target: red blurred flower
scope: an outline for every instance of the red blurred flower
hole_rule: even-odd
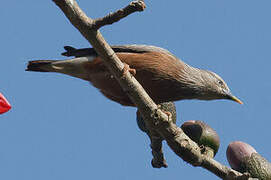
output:
[[[2,114],[10,110],[11,108],[11,106],[5,97],[0,93],[0,114]]]

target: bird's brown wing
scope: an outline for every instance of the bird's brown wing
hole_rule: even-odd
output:
[[[179,71],[183,68],[183,64],[177,59],[170,55],[164,53],[158,52],[147,52],[145,53],[116,53],[122,62],[128,64],[131,68],[136,69],[136,78],[148,93],[153,99],[156,103],[164,102],[168,100],[176,100],[173,98],[178,98],[172,94],[175,94],[176,86],[175,80],[178,76]],[[85,64],[85,68],[89,74],[89,81],[105,95],[106,97],[123,105],[133,106],[133,104],[127,95],[122,89],[119,84],[109,72],[103,63],[99,56]]]

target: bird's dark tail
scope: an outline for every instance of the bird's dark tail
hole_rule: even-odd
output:
[[[52,67],[52,63],[57,61],[53,60],[36,60],[34,61],[29,61],[27,66],[26,71],[30,71],[45,72],[54,72],[53,68]]]

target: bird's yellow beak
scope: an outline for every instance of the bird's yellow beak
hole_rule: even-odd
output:
[[[231,95],[230,94],[229,99],[230,99],[240,104],[243,104],[243,102],[235,96]]]

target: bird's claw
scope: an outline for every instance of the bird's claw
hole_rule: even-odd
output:
[[[171,120],[172,118],[172,116],[171,112],[167,111],[162,111],[168,116],[168,120]]]
[[[123,76],[128,72],[130,72],[134,77],[136,74],[136,70],[132,68],[130,68],[130,66],[128,64],[124,63],[124,66],[122,71],[123,75]]]

